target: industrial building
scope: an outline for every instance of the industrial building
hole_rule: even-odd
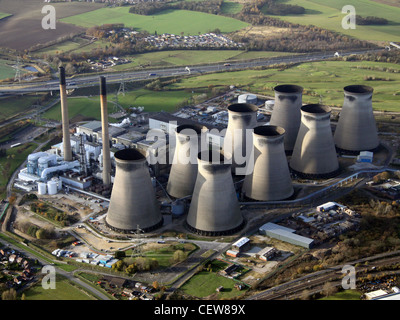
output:
[[[298,133],[290,162],[291,169],[297,174],[304,177],[313,178],[328,178],[337,175],[339,168],[339,164],[333,139],[330,123],[330,118],[331,108],[329,107],[317,104],[309,104],[301,107],[301,124]]]
[[[244,227],[245,221],[241,213],[238,200],[231,173],[230,156],[225,156],[221,152],[211,151],[203,151],[198,154],[198,172],[190,206],[186,221],[188,228],[193,232],[205,235],[214,236],[232,234],[237,232]]]
[[[267,125],[254,128],[253,135],[254,159],[254,168],[251,173],[246,176],[242,188],[243,194],[251,199],[264,201],[279,200],[285,199],[291,196],[294,191],[287,161],[284,148],[284,140],[285,130],[280,127]]]
[[[205,134],[205,127],[198,125],[181,125],[176,128],[176,144],[173,161],[170,172],[166,191],[175,198],[181,198],[192,195],[195,184],[198,171],[197,168],[197,155],[201,146],[201,138],[202,134]],[[208,148],[207,144],[204,149]]]
[[[274,88],[275,95],[274,106],[271,116],[270,125],[273,125],[281,127],[285,129],[285,135],[284,144],[285,150],[288,154],[293,150],[296,140],[301,120],[301,114],[300,109],[302,105],[302,96],[303,88],[297,85],[285,84],[283,85],[279,85]]]
[[[301,246],[309,249],[313,246],[314,240],[312,239],[295,234],[295,230],[272,223],[269,222],[263,225],[259,228],[259,233],[282,241],[290,243],[294,245]]]
[[[373,112],[372,103],[373,88],[363,85],[352,85],[344,87],[344,100],[337,126],[334,135],[334,140],[336,147],[344,151],[358,153],[362,151],[370,151],[376,149],[379,145],[379,141],[376,124]]]
[[[140,229],[146,232],[156,229],[163,225],[163,220],[155,194],[145,157],[137,149],[124,149],[115,153],[116,172],[107,215],[106,222],[109,227],[116,230],[124,232],[129,232]]]
[[[242,103],[236,103],[238,104],[233,104],[228,107],[229,120],[224,141],[224,150],[232,154],[232,169],[236,175],[246,175],[246,168],[251,158],[251,152],[247,152],[252,149],[252,137],[251,130],[257,126],[257,112],[258,108],[254,104]]]

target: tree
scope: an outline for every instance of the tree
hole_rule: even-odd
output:
[[[15,289],[14,288],[10,288],[12,289],[3,292],[2,295],[2,300],[17,300],[17,293]]]
[[[329,296],[335,294],[337,292],[337,288],[333,283],[327,282],[323,285],[322,292],[325,296]]]

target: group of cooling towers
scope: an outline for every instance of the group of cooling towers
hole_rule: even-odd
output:
[[[332,131],[330,121],[331,107],[319,104],[302,105],[302,87],[288,84],[275,87],[275,103],[269,125],[260,125],[257,121],[257,106],[246,103],[231,104],[228,108],[229,118],[225,138],[230,137],[232,142],[232,154],[227,154],[221,151],[200,150],[197,156],[197,163],[181,163],[173,161],[166,190],[172,198],[192,197],[185,224],[191,232],[209,236],[233,234],[242,229],[245,225],[233,180],[235,161],[231,161],[235,152],[243,152],[246,148],[244,137],[246,129],[252,129],[253,169],[250,174],[244,176],[241,191],[243,196],[254,201],[269,201],[289,199],[294,193],[290,171],[296,175],[313,179],[333,177],[339,173],[338,150],[355,154],[361,151],[373,150],[380,146],[372,106],[373,88],[361,85],[352,85],[344,87],[344,101],[334,135]],[[162,226],[163,222],[149,173],[145,157],[136,149],[125,149],[115,153],[116,171],[106,222],[109,227],[121,231],[129,231],[136,230],[138,226],[147,233]],[[176,128],[176,146],[173,157],[179,157],[179,152],[187,152],[188,148],[187,144],[197,140],[188,136],[194,132],[200,137],[203,126],[182,125]],[[237,135],[233,135],[233,130],[243,130],[242,142],[238,143]]]

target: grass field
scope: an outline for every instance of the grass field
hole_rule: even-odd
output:
[[[249,70],[221,73],[216,73],[193,77],[185,79],[178,83],[168,86],[174,90],[191,88],[194,90],[204,89],[210,86],[225,86],[234,85],[248,91],[260,94],[273,95],[273,87],[279,84],[290,83],[303,86],[304,90],[303,101],[306,103],[319,103],[321,95],[323,104],[341,106],[343,102],[343,87],[350,84],[363,84],[368,85],[374,88],[373,105],[374,109],[378,110],[395,111],[400,111],[400,66],[396,64],[373,62],[362,62],[324,61],[320,62],[304,63],[288,69],[282,70],[277,69],[259,70]],[[373,76],[377,79],[381,78],[384,80],[367,81],[363,79],[366,75]],[[390,68],[397,71],[397,73],[385,72],[383,68]]]
[[[206,51],[202,50],[176,50],[172,51],[163,51],[132,55],[125,57],[132,62],[125,64],[113,67],[113,70],[121,71],[137,67],[141,65],[152,67],[159,66],[182,66],[222,62],[238,60],[245,60],[261,58],[267,58],[279,56],[289,55],[289,53],[281,52],[251,51],[250,52],[238,50],[210,50]]]
[[[24,96],[16,96],[5,98],[0,98],[0,122],[10,117],[25,111],[28,111],[31,107],[38,100],[39,96],[28,95]],[[0,68],[0,75],[1,73],[1,66]]]
[[[44,289],[40,283],[31,288],[25,292],[26,300],[96,300],[91,296],[90,296],[80,289],[74,285],[67,279],[60,275],[56,275],[56,289]]]
[[[318,300],[360,300],[360,297],[362,293],[356,290],[344,290],[346,291],[339,292],[331,296],[325,297]]]
[[[214,294],[216,296],[212,299],[231,299],[242,295],[245,291],[238,291],[234,286],[236,282],[233,280],[219,275],[213,272],[205,271],[201,271],[195,275],[184,284],[181,289],[184,293],[192,296],[202,298],[207,297]],[[222,292],[216,293],[216,289],[220,286],[223,286],[224,288]]]
[[[195,35],[212,31],[218,28],[224,33],[235,31],[246,27],[248,24],[232,18],[198,12],[183,10],[167,10],[151,16],[138,15],[129,13],[129,7],[118,7],[116,8],[104,8],[89,12],[61,19],[62,22],[73,24],[85,28],[103,24],[123,23],[127,27],[135,28],[137,30],[145,30],[153,34],[156,30],[158,34],[166,33],[175,34]]]
[[[5,189],[7,184],[13,173],[18,167],[20,165],[25,161],[27,157],[38,145],[34,143],[28,143],[11,149],[6,149],[7,156],[0,158],[0,197],[3,198],[5,197]]]
[[[171,112],[176,109],[177,105],[190,98],[192,94],[183,90],[177,91],[152,91],[144,89],[138,89],[126,93],[125,96],[121,95],[118,96],[118,103],[124,108],[143,106],[145,112],[152,112],[164,110],[164,111]],[[79,116],[80,120],[83,118],[101,120],[99,97],[70,97],[68,100],[69,115],[72,122],[74,117]],[[56,120],[61,120],[61,108],[59,103],[42,115],[42,118]],[[116,111],[114,101],[115,103],[115,94],[108,94],[108,112],[110,114]],[[110,122],[114,121],[110,118]]]
[[[9,16],[11,15],[6,13],[0,12],[0,19],[2,19]]]
[[[291,22],[306,25],[313,25],[345,34],[359,39],[379,42],[386,41],[400,41],[400,34],[399,30],[400,22],[400,7],[396,7],[370,0],[351,0],[353,1],[341,0],[330,1],[322,0],[289,0],[283,2],[287,4],[294,4],[302,6],[306,9],[306,13],[302,15],[274,16]],[[342,29],[342,19],[347,15],[342,13],[342,8],[346,5],[350,5],[355,6],[356,14],[364,17],[369,16],[375,16],[387,19],[390,24],[379,26],[363,26],[357,25],[356,29]]]

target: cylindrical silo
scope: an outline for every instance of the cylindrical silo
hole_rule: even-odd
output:
[[[302,105],[302,96],[303,88],[296,85],[286,84],[277,86],[274,88],[275,94],[275,101],[273,110],[271,116],[270,125],[280,126],[285,129],[284,147],[286,152],[290,152],[293,150],[296,140],[301,120],[301,114],[300,109]]]
[[[200,125],[181,125],[176,128],[175,133],[176,142],[173,161],[166,190],[172,196],[176,198],[181,198],[192,194],[197,176],[197,155],[201,147],[201,135],[204,127]]]
[[[246,176],[242,188],[244,195],[252,199],[263,201],[282,200],[291,196],[294,192],[284,148],[284,140],[285,130],[277,126],[266,125],[254,128],[253,136],[254,154],[254,167],[252,173]]]
[[[372,150],[379,146],[379,142],[375,119],[373,113],[372,102],[373,88],[363,85],[351,85],[344,88],[344,100],[338,123],[334,135],[334,140],[337,148],[348,151],[358,152],[363,151]]]
[[[38,193],[39,195],[43,195],[47,193],[46,192],[47,187],[46,183],[40,182],[38,184]]]
[[[198,154],[198,173],[194,190],[186,222],[189,229],[194,232],[204,235],[210,236],[231,234],[236,232],[243,228],[245,223],[241,213],[231,173],[230,157],[225,157],[221,152],[215,151],[203,151]]]
[[[257,106],[245,103],[238,103],[228,106],[228,124],[224,141],[224,149],[227,153],[232,154],[232,169],[236,175],[244,175],[246,171],[246,166],[249,160],[252,147],[252,129],[257,126]]]
[[[243,103],[256,104],[258,100],[257,96],[254,94],[242,94],[238,96],[238,103]]]
[[[135,149],[124,149],[116,152],[114,155],[116,166],[116,172],[109,205],[106,221],[107,225],[116,230],[126,232],[137,230],[139,228],[146,232],[153,230],[161,226],[163,221],[156,198],[154,188],[153,188],[145,156]]]
[[[48,194],[51,195],[57,194],[58,190],[58,186],[57,182],[56,182],[52,180],[49,180],[47,184]]]
[[[316,104],[301,106],[301,123],[295,145],[290,162],[290,168],[296,173],[302,176],[313,178],[321,178],[334,176],[338,173],[339,165],[330,124],[330,120],[331,108],[327,106]]]

